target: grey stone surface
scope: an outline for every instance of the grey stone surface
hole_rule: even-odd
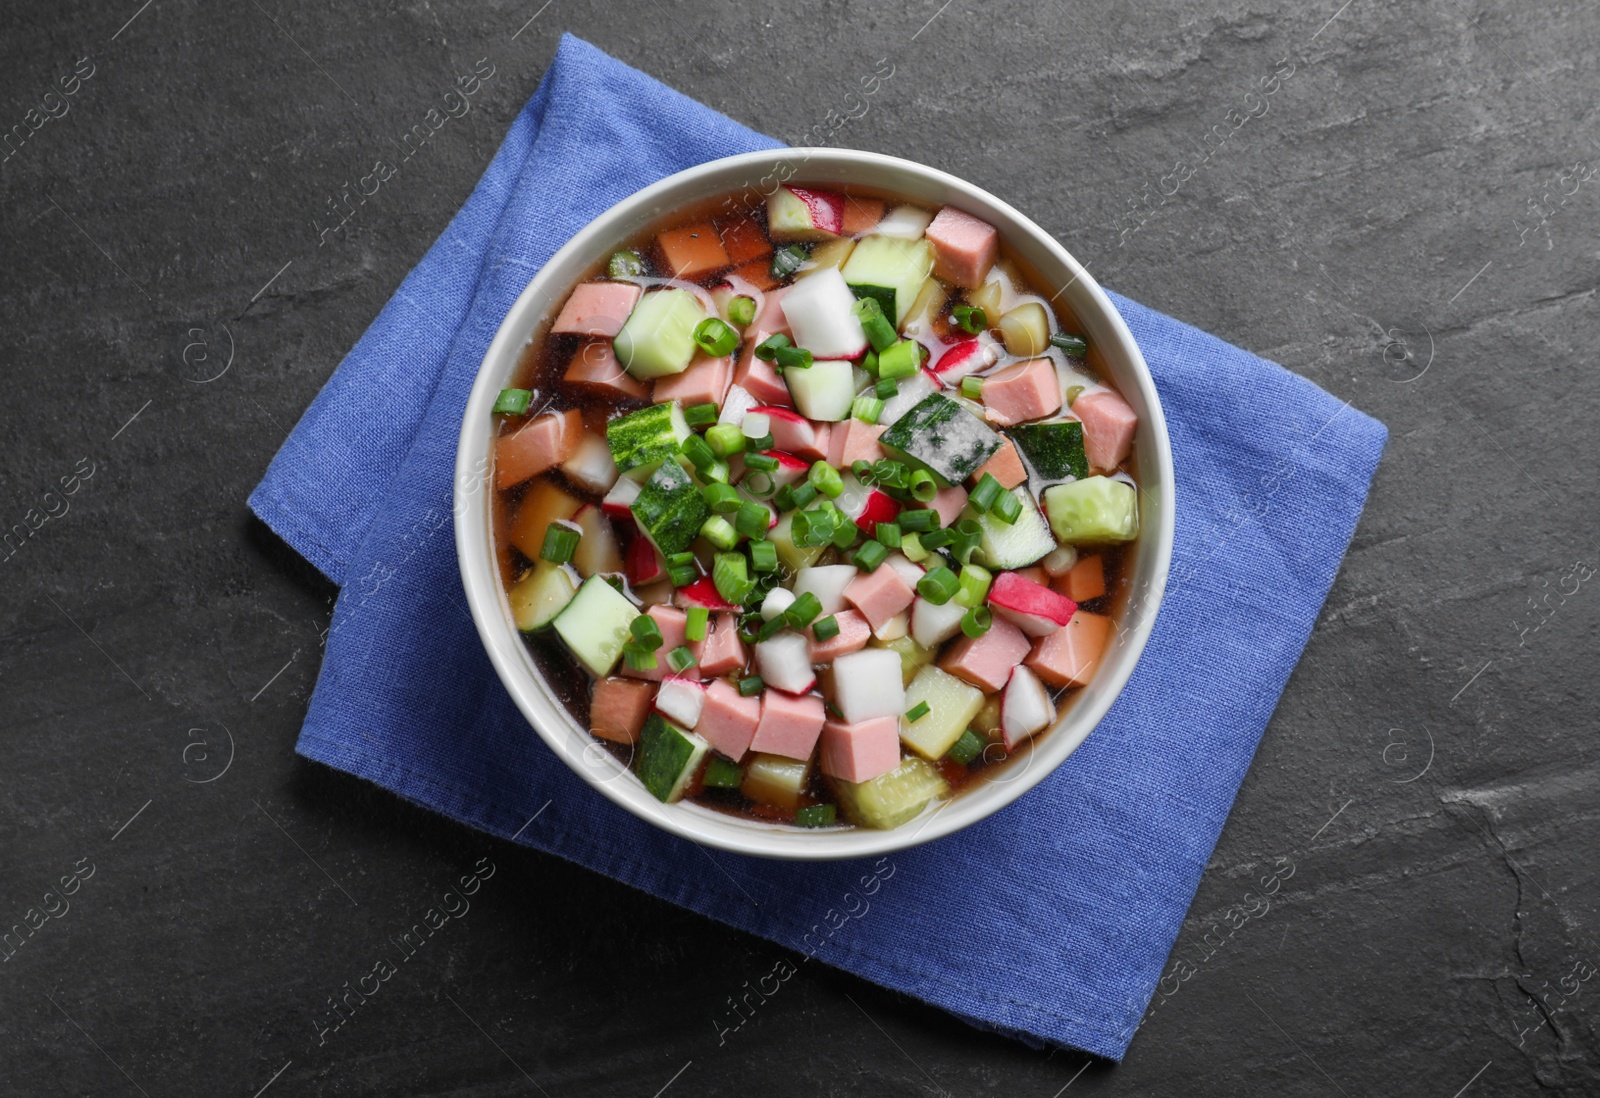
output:
[[[69,901],[0,967],[0,1090],[7,1094],[659,1094],[905,1094],[1488,1095],[1598,1093],[1595,658],[1595,312],[1600,14],[1592,5],[1223,2],[706,4],[404,0],[373,4],[120,2],[9,5],[0,37],[0,124],[30,135],[0,163],[6,400],[0,415],[0,527],[64,506],[0,564],[0,922],[19,920],[77,870]],[[1025,1049],[843,974],[809,965],[723,1046],[714,1032],[729,997],[789,955],[588,873],[466,831],[293,757],[334,591],[248,515],[243,501],[299,413],[470,190],[567,29],[756,128],[792,139],[824,121],[860,75],[889,57],[895,76],[832,141],[929,161],[995,190],[1058,235],[1105,284],[1283,363],[1389,423],[1392,441],[1350,556],[1241,792],[1146,1023],[1121,1067]],[[473,114],[450,123],[348,230],[318,246],[318,213],[482,57],[496,65]],[[470,908],[322,1045],[330,999],[376,963],[386,941],[482,857],[495,867]],[[1270,908],[1239,909],[1276,872]]]

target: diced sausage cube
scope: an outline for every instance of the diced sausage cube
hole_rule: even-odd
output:
[[[762,693],[759,721],[749,748],[753,751],[801,760],[808,759],[815,747],[825,719],[824,702],[815,694],[790,694],[780,690],[769,688]]]
[[[880,565],[875,571],[862,573],[845,588],[844,598],[856,608],[875,631],[911,605],[916,594],[894,568]]]
[[[868,232],[881,221],[885,212],[885,202],[881,199],[863,196],[846,195],[841,228],[843,235],[852,236]]]
[[[656,688],[649,683],[611,677],[595,682],[590,709],[590,729],[594,736],[617,743],[634,743],[652,707]]]
[[[742,387],[762,405],[792,406],[792,398],[787,385],[772,364],[755,357],[753,348],[771,333],[755,328],[752,335],[746,339],[734,377],[734,383]]]
[[[900,763],[899,723],[897,717],[880,717],[851,724],[832,720],[826,722],[822,732],[819,762],[824,773],[841,780],[856,783],[868,781],[895,769]]]
[[[771,254],[772,246],[764,230],[752,218],[741,218],[720,228],[721,240],[729,261],[735,265],[742,265]]]
[[[511,434],[501,436],[496,442],[496,484],[499,489],[510,488],[569,459],[583,434],[581,413],[573,408],[563,412],[537,415]]]
[[[1014,625],[996,616],[988,630],[976,638],[961,636],[952,643],[938,664],[942,669],[989,693],[996,693],[1006,685],[1012,669],[1028,656],[1031,645],[1028,637]]]
[[[714,358],[699,352],[687,369],[681,373],[661,378],[655,382],[652,397],[653,403],[659,404],[677,400],[685,407],[708,403],[722,404],[731,380],[732,357]]]
[[[762,333],[759,339],[753,342],[759,342],[772,334],[791,334],[787,316],[782,307],[782,302],[791,287],[785,286],[766,293],[752,325],[754,331]]]
[[[1025,664],[1042,680],[1050,685],[1078,687],[1086,685],[1092,678],[1105,651],[1111,633],[1111,619],[1106,616],[1079,610],[1065,626],[1050,635],[1039,638]]]
[[[1009,366],[984,379],[982,395],[987,421],[1003,426],[1008,426],[1053,415],[1061,408],[1062,394],[1056,369],[1048,358],[1036,358]]]
[[[967,506],[968,492],[959,485],[952,485],[940,489],[928,506],[938,514],[940,526],[947,527],[953,524]]]
[[[746,667],[748,657],[746,649],[738,634],[737,617],[734,613],[716,613],[711,616],[706,637],[703,641],[691,643],[690,648],[695,657],[701,674],[708,678],[718,677]]]
[[[741,264],[732,271],[732,275],[748,283],[759,291],[769,291],[777,286],[778,281],[771,273],[770,262],[766,257]]]
[[[832,614],[840,629],[836,635],[822,642],[810,637],[810,658],[813,665],[830,663],[839,657],[864,648],[871,639],[872,629],[860,614],[852,610],[841,610]]]
[[[662,232],[657,239],[657,246],[665,262],[665,267],[674,277],[694,281],[730,266],[730,257],[716,228],[710,222]]]
[[[992,475],[1008,491],[1024,483],[1027,479],[1027,472],[1014,443],[1008,438],[1003,438],[1000,448],[981,466],[971,476],[968,482],[975,486],[986,473]]]
[[[564,381],[590,389],[637,399],[645,398],[649,391],[643,384],[629,375],[616,358],[610,341],[592,341],[579,346],[562,377]]]
[[[943,207],[924,232],[936,255],[933,272],[936,277],[966,288],[978,288],[998,256],[999,238],[997,230],[987,223],[953,207]]]
[[[724,679],[716,679],[707,689],[699,720],[693,730],[709,742],[713,748],[734,761],[740,761],[748,751],[760,717],[761,702],[759,697],[744,697]]]
[[[1103,559],[1098,553],[1081,557],[1071,570],[1051,584],[1056,590],[1079,603],[1103,596],[1107,592]]]
[[[667,660],[668,653],[685,644],[686,613],[682,610],[668,605],[653,605],[645,612],[656,624],[663,638],[663,645],[655,651],[656,667],[646,671],[635,671],[624,663],[622,673],[628,677],[658,681],[673,673]],[[703,669],[697,665],[679,673],[683,677],[697,680],[702,677]]]
[[[568,298],[551,329],[551,333],[613,338],[619,332],[641,295],[641,287],[634,283],[597,281],[580,283]]]
[[[1129,455],[1138,421],[1138,416],[1120,394],[1110,389],[1097,389],[1080,395],[1072,404],[1072,411],[1083,423],[1084,446],[1086,458],[1094,468],[1108,472],[1117,468]]]
[[[879,443],[879,438],[889,427],[884,424],[868,424],[853,418],[841,423],[835,424],[831,433],[828,458],[829,463],[842,470],[850,468],[855,461],[862,460],[873,462],[886,458],[887,454]]]

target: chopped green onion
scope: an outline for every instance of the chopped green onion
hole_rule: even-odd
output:
[[[990,511],[999,521],[1007,525],[1011,525],[1015,523],[1022,512],[1022,506],[1020,498],[1016,494],[1009,492],[1004,492],[991,506]]]
[[[1059,333],[1051,336],[1049,342],[1055,347],[1074,357],[1085,357],[1087,350],[1087,344],[1081,337]]]
[[[889,552],[887,548],[875,540],[868,540],[855,552],[853,562],[858,569],[867,572],[872,572],[887,559]]]
[[[877,352],[869,349],[865,354],[861,360],[860,365],[862,369],[869,377],[876,378],[878,373],[878,357]]]
[[[749,579],[745,556],[737,553],[723,552],[717,554],[713,568],[713,583],[720,596],[729,603],[742,604],[755,584]]]
[[[774,482],[769,474],[759,470],[746,472],[742,482],[743,486],[748,493],[759,498],[763,498],[772,494]]]
[[[875,482],[874,464],[864,459],[858,459],[852,463],[851,470],[854,476],[865,485],[869,485]]]
[[[702,525],[700,532],[712,545],[721,550],[732,550],[737,543],[738,537],[736,529],[721,515],[714,514],[707,518]]]
[[[780,462],[778,458],[764,453],[749,453],[745,460],[745,465],[748,470],[755,470],[769,473],[774,472],[779,468]]]
[[[1069,408],[1083,392],[1086,387],[1079,385],[1067,387],[1063,397]]]
[[[727,461],[720,459],[716,459],[708,466],[696,469],[696,476],[704,483],[730,483],[731,469]]]
[[[800,827],[809,828],[818,828],[832,826],[836,821],[836,809],[834,804],[821,804],[802,807],[796,810],[795,819],[795,824]]]
[[[954,532],[948,529],[936,529],[918,534],[920,548],[925,550],[934,551],[945,548],[953,542],[955,537]]]
[[[821,512],[796,510],[791,520],[791,537],[796,547],[807,548],[823,544],[831,537],[831,519]],[[782,496],[784,489],[778,494]]]
[[[755,357],[770,363],[775,361],[777,350],[791,346],[788,336],[778,333],[770,336],[755,346],[753,353]]]
[[[719,411],[717,403],[704,403],[685,407],[684,412],[684,418],[689,427],[693,429],[712,426],[717,423]]]
[[[951,315],[956,325],[969,334],[975,335],[989,327],[986,312],[982,307],[961,305],[952,308]]]
[[[902,544],[902,536],[900,528],[896,523],[877,522],[875,526],[874,533],[875,539],[890,549],[899,549]]]
[[[935,530],[938,525],[938,513],[931,509],[914,509],[901,512],[897,517],[897,522],[903,532],[924,533]],[[925,538],[923,544],[928,544]]]
[[[822,608],[820,601],[814,593],[807,591],[797,597],[783,615],[793,629],[800,630],[809,625],[821,614]]]
[[[776,350],[774,361],[776,366],[780,369],[808,369],[813,365],[814,359],[811,351],[797,347],[781,347]]]
[[[763,622],[756,634],[757,641],[766,641],[777,635],[777,633],[788,627],[788,621],[784,615],[779,615],[771,619]]]
[[[914,723],[919,720],[930,712],[931,708],[928,702],[924,700],[920,702],[915,706],[904,714],[906,720],[910,723]]]
[[[921,363],[922,356],[926,352],[916,340],[901,340],[879,352],[878,371],[880,379],[908,377],[916,373]]]
[[[638,672],[654,670],[657,665],[657,659],[653,650],[643,648],[630,644],[625,644],[623,650],[627,666],[631,670]]]
[[[989,590],[993,577],[988,570],[977,565],[967,564],[962,567],[959,580],[959,589],[953,597],[957,605],[973,608],[981,606]]]
[[[737,686],[740,696],[749,697],[759,694],[764,687],[764,683],[760,675],[752,675],[739,679]]]
[[[952,551],[961,564],[968,564],[973,551],[980,545],[982,537],[982,527],[974,519],[961,519],[952,529]]]
[[[742,783],[743,773],[742,768],[735,762],[714,754],[708,761],[702,779],[702,785],[708,788],[735,789]]]
[[[878,483],[883,486],[893,488],[905,488],[908,483],[909,469],[904,463],[888,459],[880,459],[873,465],[873,471]]]
[[[916,589],[918,595],[934,605],[944,605],[956,594],[960,587],[960,583],[955,573],[950,569],[941,565],[925,573],[917,582]]]
[[[707,317],[694,328],[693,339],[697,346],[709,356],[719,358],[731,354],[737,346],[739,341],[738,333],[726,322],[716,317]]]
[[[786,512],[796,510],[793,485],[782,485],[776,492],[773,497],[774,506],[781,512]]]
[[[709,611],[706,607],[694,606],[687,609],[686,613],[685,636],[688,641],[695,642],[705,641],[709,619]]]
[[[884,401],[874,396],[867,396],[863,395],[855,398],[852,404],[850,414],[854,418],[870,425],[876,425],[884,408]]]
[[[730,300],[727,307],[728,318],[731,323],[738,327],[743,328],[751,324],[755,318],[756,304],[753,298],[745,295],[739,295]]]
[[[716,424],[706,432],[705,437],[712,450],[718,457],[727,458],[745,451],[746,439],[739,427],[733,424]]]
[[[504,414],[520,416],[526,414],[532,398],[532,390],[512,388],[502,389],[497,397],[491,412],[495,414]]]
[[[644,648],[651,650],[658,649],[664,643],[664,639],[655,620],[647,614],[641,614],[630,622],[630,634],[633,642]]]
[[[881,305],[875,298],[867,297],[857,300],[852,308],[874,352],[881,352],[896,342],[898,337],[893,325],[885,316]]]
[[[899,383],[897,378],[881,378],[875,383],[874,390],[875,398],[881,401],[889,399],[898,394]]]
[[[740,507],[735,518],[734,527],[738,534],[751,539],[764,538],[771,524],[771,514],[765,505],[754,501],[746,501]]]
[[[612,254],[608,263],[608,276],[613,279],[622,279],[638,277],[644,274],[645,268],[644,260],[638,252],[630,250],[622,250]]]
[[[813,635],[817,641],[825,641],[837,636],[841,630],[835,615],[829,615],[814,622],[812,629]]]
[[[836,498],[843,492],[843,482],[838,470],[824,460],[818,460],[812,464],[808,473],[808,483],[818,492],[827,498]]]
[[[961,620],[961,630],[967,637],[976,638],[986,633],[992,624],[992,614],[986,606],[977,606],[968,610]]]
[[[718,514],[729,514],[737,511],[745,501],[737,490],[730,485],[719,483],[713,483],[702,489],[702,495],[710,510]]]
[[[969,727],[961,735],[945,754],[945,758],[963,765],[969,764],[980,755],[985,746],[985,740]]]
[[[939,487],[932,474],[925,469],[917,469],[911,473],[908,486],[910,492],[914,499],[924,503],[930,502],[938,495]]]
[[[553,522],[547,528],[539,554],[541,559],[557,564],[566,564],[571,560],[581,539],[581,531],[574,526],[559,522]]]
[[[791,485],[793,499],[797,508],[805,508],[817,498],[818,490],[808,479]]]
[[[961,395],[973,400],[981,400],[984,381],[983,377],[969,376],[962,379],[960,387]]]
[[[760,573],[771,573],[777,571],[778,563],[776,546],[770,541],[763,539],[752,541],[749,546],[750,558],[754,570]]]
[[[856,523],[847,516],[841,512],[835,512],[835,522],[832,532],[831,542],[834,547],[842,551],[850,548],[854,543],[860,531]]]
[[[769,432],[754,438],[747,435],[747,449],[751,451],[766,451],[774,448],[775,442],[773,435]]]
[[[997,479],[991,474],[985,473],[968,497],[968,505],[979,514],[986,513],[1005,490]]]
[[[717,456],[705,439],[699,435],[691,434],[684,439],[680,445],[680,451],[696,469],[703,472],[717,461]]]
[[[770,269],[772,277],[782,280],[796,272],[804,263],[808,257],[806,249],[798,244],[791,244],[774,251]]]
[[[914,563],[919,563],[929,557],[930,551],[924,547],[922,539],[927,536],[910,533],[901,536],[900,552]]]
[[[674,587],[684,587],[693,583],[701,576],[694,554],[688,551],[671,555],[667,560],[667,568],[669,579]]]
[[[667,660],[669,667],[676,673],[681,674],[698,663],[690,649],[686,646],[679,646],[668,653]]]

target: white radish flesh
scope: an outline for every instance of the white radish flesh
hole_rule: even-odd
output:
[[[918,207],[907,205],[902,205],[890,210],[886,215],[872,230],[875,234],[913,240],[922,237],[932,219],[932,215],[927,211]]]
[[[1055,717],[1055,711],[1047,690],[1036,676],[1025,667],[1019,666],[1014,669],[1002,695],[1001,706],[1001,730],[1006,749],[1011,750],[1023,741],[1047,727]]]
[[[731,385],[725,397],[719,415],[719,423],[732,424],[741,427],[749,410],[759,405],[759,401],[740,385]],[[762,437],[758,435],[751,437]]]
[[[776,587],[767,593],[761,604],[760,611],[762,618],[767,621],[771,621],[783,614],[796,600],[796,595],[782,587]]]
[[[967,610],[953,600],[937,605],[924,598],[919,598],[913,606],[911,625],[911,635],[919,646],[931,649],[936,647],[956,634],[960,628],[960,623]]]
[[[585,434],[569,459],[560,466],[563,473],[578,486],[592,493],[599,494],[608,492],[617,483],[618,473],[609,445],[603,437],[593,434]]]
[[[793,334],[793,345],[807,349],[818,359],[855,358],[866,349],[866,340],[859,321],[852,310],[856,299],[838,270],[829,268],[793,285],[780,304]]]
[[[906,707],[900,656],[890,649],[869,648],[838,657],[833,664],[834,701],[847,723],[854,723],[879,717],[900,717]]]
[[[662,714],[682,728],[693,729],[698,722],[705,699],[704,689],[692,681],[677,677],[670,677],[661,682],[654,705]]]
[[[822,615],[836,614],[845,608],[844,589],[861,573],[852,565],[826,565],[806,567],[798,570],[793,588],[796,597],[809,592],[820,602]]]
[[[809,643],[803,635],[791,632],[784,632],[756,644],[756,659],[760,675],[766,685],[792,693],[801,693],[810,689],[816,680],[809,658]]]

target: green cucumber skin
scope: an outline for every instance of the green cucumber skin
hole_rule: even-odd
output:
[[[962,483],[1002,445],[1000,436],[959,404],[940,393],[931,393],[905,414],[880,437],[879,442],[886,450],[932,472],[948,485]]]
[[[1008,433],[1023,455],[1041,477],[1047,480],[1061,480],[1068,476],[1080,479],[1089,476],[1089,468],[1084,448],[1082,424],[1076,420],[1047,423],[1025,424],[1011,428]]]
[[[655,471],[632,503],[631,510],[637,523],[664,556],[688,550],[711,511],[700,490],[676,460],[665,460]]]
[[[710,747],[703,739],[670,723],[657,712],[652,712],[640,733],[640,755],[637,771],[639,778],[651,794],[665,804],[680,799],[696,765]]]
[[[592,576],[581,585],[572,599],[552,621],[552,627],[578,660],[595,675],[602,677],[609,674],[621,657],[623,646],[628,638],[631,621],[640,615],[632,603],[600,576]]]
[[[606,425],[606,438],[619,473],[652,470],[667,458],[678,453],[679,447],[688,430],[686,423],[681,424],[682,413],[676,401],[650,406],[613,419]]]

